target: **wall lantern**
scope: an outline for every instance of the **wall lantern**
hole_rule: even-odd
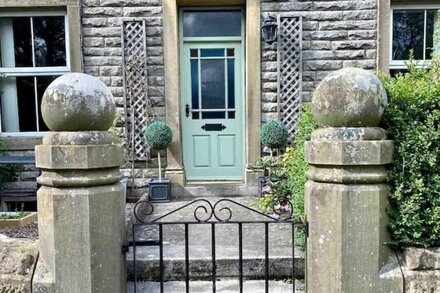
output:
[[[266,43],[270,45],[276,42],[277,40],[277,27],[278,27],[276,18],[272,16],[267,16],[264,20],[263,24],[261,28],[263,37],[263,39]]]

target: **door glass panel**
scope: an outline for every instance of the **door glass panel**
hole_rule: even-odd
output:
[[[225,55],[224,49],[202,49],[201,52],[201,57],[224,57]]]
[[[194,109],[198,109],[199,107],[199,79],[198,64],[198,60],[191,60],[191,82],[192,102],[192,108]]]
[[[190,56],[193,57],[198,57],[198,49],[191,49],[190,52]]]
[[[227,36],[241,36],[241,11],[239,10],[209,11],[196,10],[192,11],[183,11],[183,37],[204,37]]]
[[[235,60],[233,59],[228,59],[228,108],[235,108]]]
[[[225,109],[225,63],[223,59],[206,59],[201,61],[201,77],[202,99],[202,109]]]
[[[424,27],[424,22],[425,10],[396,10],[393,15],[394,19],[393,24],[393,47],[392,60],[409,60],[410,49],[414,50],[414,56],[417,61],[423,59]]]
[[[202,119],[225,119],[225,111],[219,111],[217,112],[202,112]]]

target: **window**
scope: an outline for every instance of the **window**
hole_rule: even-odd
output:
[[[240,37],[242,33],[242,14],[241,10],[227,10],[223,11],[213,10],[185,10],[183,13],[183,37]]]
[[[414,58],[421,63],[432,60],[434,27],[437,20],[437,13],[440,5],[407,5],[405,6],[396,6],[392,8],[391,15],[391,39],[392,39],[390,51],[390,71],[400,70],[406,68],[405,62],[409,60],[410,50],[414,50]]]
[[[34,133],[48,130],[41,116],[40,104],[44,92],[48,85],[57,77],[70,71],[69,46],[67,19],[65,12],[52,12],[24,13],[0,13],[0,75],[0,93],[1,101],[0,105],[1,123],[1,133]]]

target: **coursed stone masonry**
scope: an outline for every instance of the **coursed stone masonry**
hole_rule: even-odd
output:
[[[285,0],[262,0],[262,18],[268,15],[276,15],[280,13],[289,13],[295,16],[303,16],[303,102],[309,102],[313,91],[321,80],[325,78],[330,72],[347,67],[359,67],[370,70],[376,69],[377,45],[377,19],[378,15],[377,0],[311,1]],[[262,43],[262,120],[277,118],[277,58],[276,45],[270,46]]]

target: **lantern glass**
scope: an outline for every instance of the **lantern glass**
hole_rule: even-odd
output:
[[[277,23],[275,18],[271,16],[269,16],[265,18],[262,28],[262,33],[264,41],[269,45],[274,43],[277,39]]]

